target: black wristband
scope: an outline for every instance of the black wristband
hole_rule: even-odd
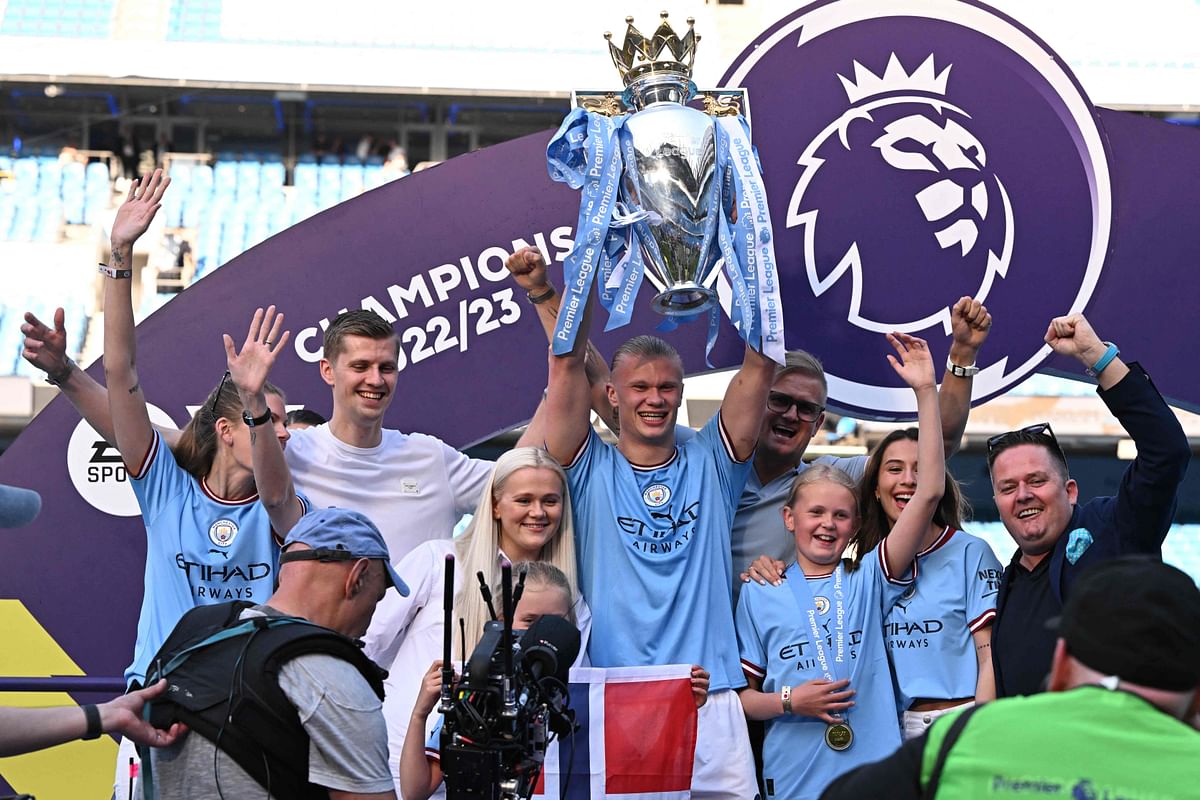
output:
[[[86,723],[86,732],[81,738],[84,740],[91,740],[99,738],[103,731],[102,729],[101,716],[97,706],[93,704],[86,704],[81,707],[85,715]]]
[[[258,417],[253,417],[250,411],[243,410],[242,415],[243,420],[247,427],[253,428],[266,425],[272,421],[272,413],[269,407]]]
[[[530,303],[536,305],[544,303],[556,295],[556,289],[552,286],[548,286],[544,293],[537,295],[527,292],[527,298]]]
[[[99,273],[105,275],[110,278],[117,279],[131,279],[133,275],[132,270],[114,268],[102,263],[99,266]]]
[[[66,360],[66,366],[60,371],[56,373],[46,373],[46,382],[51,385],[61,387],[67,380],[77,365],[69,356]]]

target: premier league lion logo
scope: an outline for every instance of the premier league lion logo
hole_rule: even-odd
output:
[[[919,332],[939,323],[950,333],[949,303],[966,294],[984,301],[996,279],[1005,277],[1011,256],[1014,231],[1012,206],[1002,179],[989,168],[986,145],[971,131],[971,114],[946,99],[952,64],[936,70],[932,54],[910,74],[893,52],[880,76],[855,60],[852,78],[839,74],[849,107],[808,144],[797,162],[803,169],[788,206],[787,225],[803,229],[805,267],[812,291],[819,297],[849,273],[851,292],[847,321],[866,330]],[[903,270],[907,279],[938,289],[900,296],[876,276],[880,270]],[[866,205],[876,223],[867,237],[858,223]],[[831,186],[864,186],[860,192],[828,191]],[[853,211],[829,204],[831,197],[854,205]]]

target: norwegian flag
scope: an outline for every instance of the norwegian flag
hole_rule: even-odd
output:
[[[662,666],[611,668],[573,668],[570,672],[571,704],[581,728],[574,736],[555,741],[548,749],[542,775],[533,797],[548,800],[590,800],[608,797],[626,800],[689,800],[697,730],[697,712],[691,690],[689,665]]]

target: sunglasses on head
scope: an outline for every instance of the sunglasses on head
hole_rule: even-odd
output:
[[[227,369],[224,373],[210,404],[208,408],[209,416],[215,418],[217,406],[225,384],[227,380],[231,377],[230,373]]]
[[[797,416],[802,422],[815,422],[824,411],[825,407],[808,401],[795,399],[786,394],[772,391],[767,396],[767,407],[772,413],[785,414],[790,408],[795,407]]]
[[[1014,431],[1010,431],[989,437],[986,442],[986,449],[990,464],[998,453],[1009,447],[1019,444],[1035,443],[1040,439],[1060,457],[1065,465],[1066,457],[1053,431],[1049,422],[1042,422]]]

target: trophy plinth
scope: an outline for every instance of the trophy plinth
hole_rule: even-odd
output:
[[[682,281],[674,284],[667,290],[659,293],[652,299],[652,306],[655,311],[665,316],[688,316],[705,311],[718,301],[716,292],[691,281]]]

